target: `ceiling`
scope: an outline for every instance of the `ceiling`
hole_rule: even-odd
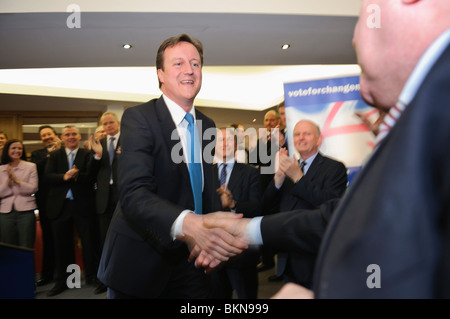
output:
[[[0,111],[12,107],[11,100],[16,96],[30,95],[103,101],[98,105],[140,102],[159,95],[154,67],[155,56],[160,43],[168,37],[182,33],[187,33],[201,40],[204,46],[205,59],[203,88],[198,97],[201,106],[208,107],[262,110],[283,99],[283,82],[350,72],[342,65],[352,65],[354,71],[356,60],[351,41],[361,0],[286,0],[268,1],[256,0],[222,1],[193,0],[188,2],[131,0],[125,1],[100,0],[94,1],[80,0],[72,7],[74,1],[1,0],[0,6],[0,87]],[[35,106],[31,100],[27,108],[42,108],[44,104],[40,98]],[[128,50],[121,48],[126,42],[133,47]],[[291,44],[288,50],[280,49],[284,43]],[[7,95],[8,105],[1,102]]]

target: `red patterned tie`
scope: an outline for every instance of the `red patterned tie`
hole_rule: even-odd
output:
[[[379,132],[376,138],[375,143],[375,149],[377,148],[388,134],[389,132],[393,127],[405,108],[405,104],[399,101],[395,106],[390,109],[388,113],[385,117],[379,128]]]

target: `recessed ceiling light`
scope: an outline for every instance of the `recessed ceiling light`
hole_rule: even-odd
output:
[[[125,49],[129,49],[132,48],[132,45],[128,44],[124,44],[122,47]]]
[[[283,49],[281,50],[287,50],[290,46],[290,44],[283,44],[281,48]]]

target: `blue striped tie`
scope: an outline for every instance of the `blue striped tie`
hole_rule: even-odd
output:
[[[220,186],[221,186],[226,183],[227,175],[226,169],[227,165],[228,164],[224,163],[223,162],[222,167],[220,178]]]
[[[69,154],[69,170],[72,169],[74,161],[74,154],[75,153],[71,152]],[[71,189],[69,189],[67,193],[66,198],[68,198],[72,200],[73,200],[73,195]]]
[[[199,138],[198,131],[194,122],[194,118],[190,113],[186,113],[185,118],[188,122],[188,131],[189,133],[187,137],[188,161],[188,165],[191,184],[192,189],[194,197],[195,209],[195,214],[202,214],[202,179],[201,164],[199,156],[200,154],[199,142]]]
[[[115,151],[114,143],[115,137],[111,137],[110,140],[108,152],[109,157],[110,169],[111,169],[110,176],[110,180],[114,179],[113,178],[113,174],[112,165],[114,157]]]

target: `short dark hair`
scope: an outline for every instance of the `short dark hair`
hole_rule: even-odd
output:
[[[9,156],[9,149],[11,145],[11,144],[19,142],[22,145],[23,151],[21,158],[22,160],[26,160],[26,152],[25,147],[22,140],[17,139],[11,139],[6,142],[4,146],[1,158],[1,160],[2,166],[11,162],[11,158]]]
[[[285,107],[285,102],[283,99],[283,101],[279,103],[276,107],[278,112],[280,111],[278,110],[282,107]]]
[[[161,44],[158,50],[156,58],[156,70],[160,69],[164,70],[164,53],[167,47],[173,46],[181,42],[185,42],[190,43],[196,48],[200,56],[201,66],[203,66],[203,45],[199,40],[192,37],[186,34],[180,34],[180,35],[168,38]],[[159,86],[161,88],[161,83],[158,78]]]
[[[7,140],[8,138],[7,134],[3,131],[0,131],[0,135],[3,134],[4,135]]]
[[[56,136],[57,134],[55,130],[52,126],[48,125],[41,125],[38,130],[39,134],[43,129],[47,128],[51,129]]]

